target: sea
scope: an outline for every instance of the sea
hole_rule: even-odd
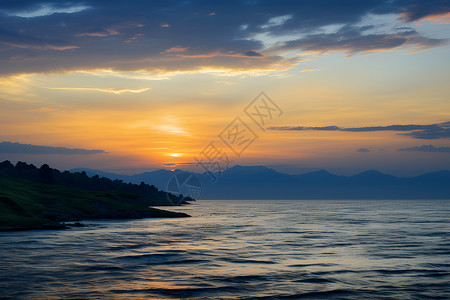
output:
[[[165,208],[190,214],[191,218],[122,220],[84,220],[86,226],[65,230],[40,230],[0,233],[0,299],[450,299],[450,200],[348,200],[288,200],[200,200],[191,205]]]

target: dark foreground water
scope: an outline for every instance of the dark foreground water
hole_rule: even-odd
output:
[[[336,299],[449,299],[450,292],[450,201],[384,201],[199,201],[195,205],[175,209],[190,213],[194,217],[183,219],[156,219],[121,221],[84,221],[92,226],[63,231],[40,231],[0,233],[0,298],[25,299],[95,298],[120,299],[267,299],[327,298]]]

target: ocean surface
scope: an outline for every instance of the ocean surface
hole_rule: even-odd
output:
[[[0,299],[258,299],[450,299],[450,201],[437,200],[359,201],[212,201],[202,200],[192,205],[168,209],[190,213],[193,218],[102,221],[83,221],[90,226],[64,230],[42,230],[0,233]]]

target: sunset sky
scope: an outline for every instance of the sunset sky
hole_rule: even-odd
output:
[[[401,176],[412,176],[431,171],[450,169],[450,2],[445,0],[399,0],[229,1],[76,1],[2,1],[0,5],[0,160],[24,161],[38,165],[45,163],[60,169],[83,167],[130,174],[159,169],[185,169],[202,172],[195,160],[212,141],[237,165],[264,165],[282,172],[299,173],[323,169],[339,174],[348,175],[371,169]],[[219,136],[237,116],[258,136],[238,157]],[[245,112],[246,107],[263,91],[281,110],[260,128]]]

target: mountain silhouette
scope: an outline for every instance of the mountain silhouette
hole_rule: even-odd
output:
[[[450,171],[446,170],[428,173],[413,177],[397,177],[374,170],[368,170],[352,176],[335,175],[325,170],[321,170],[302,174],[292,175],[281,173],[265,166],[244,166],[236,165],[220,173],[215,174],[215,182],[207,173],[192,173],[201,181],[203,189],[201,199],[320,199],[450,199]],[[70,171],[84,171],[90,176],[96,175],[103,176],[113,179],[120,179],[125,182],[138,183],[143,182],[154,185],[159,189],[166,190],[168,183],[173,176],[185,171],[179,170],[171,171],[163,169],[129,176],[110,173],[97,170],[77,168]]]

